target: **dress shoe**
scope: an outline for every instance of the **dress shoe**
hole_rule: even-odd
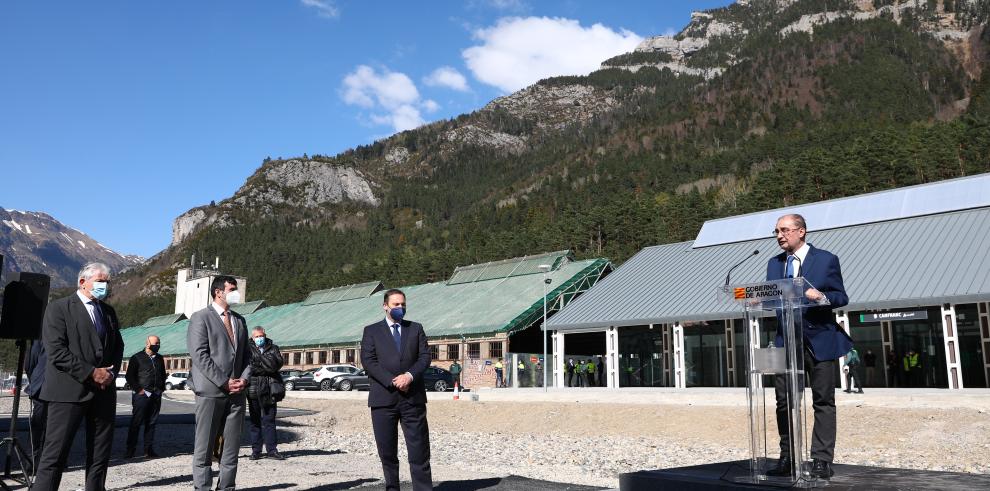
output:
[[[277,460],[285,460],[285,458],[283,455],[276,451],[277,452],[272,452],[267,454],[267,458]]]
[[[262,455],[260,454],[251,453],[250,460],[255,461],[253,460],[258,460],[262,458]]]
[[[835,474],[829,462],[819,459],[812,459],[812,463],[810,471],[811,476],[820,479],[828,480]]]
[[[861,394],[862,394],[865,392],[861,389],[856,393]]]
[[[791,476],[791,460],[787,457],[781,457],[777,462],[777,464],[774,468],[767,471],[767,476],[777,477],[784,476]]]
[[[853,392],[849,389],[847,389],[842,392],[849,393]]]

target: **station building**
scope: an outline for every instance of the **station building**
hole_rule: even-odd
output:
[[[447,281],[398,287],[407,294],[408,318],[424,325],[434,366],[448,368],[456,359],[463,367],[462,379],[466,387],[494,386],[494,363],[501,359],[515,367],[521,361],[525,368],[512,381],[515,386],[539,385],[538,368],[542,368],[544,297],[549,317],[594,285],[613,269],[607,259],[574,260],[570,250],[458,267]],[[268,335],[280,348],[286,360],[285,367],[306,370],[326,364],[349,363],[360,367],[360,343],[364,327],[385,318],[382,306],[385,287],[379,280],[311,292],[302,302],[270,306],[262,299],[235,305],[231,308],[245,317],[249,329],[263,325]],[[176,313],[151,318],[141,325],[121,330],[125,345],[125,360],[144,348],[147,335],[158,335],[161,340],[161,353],[169,372],[189,370],[190,362],[186,341],[191,303],[200,309],[208,304],[209,287],[198,284],[221,273],[217,271],[200,269],[193,273],[183,270],[178,273]]]
[[[838,255],[850,304],[834,311],[838,324],[850,334],[862,358],[869,353],[874,367],[864,367],[865,387],[987,388],[990,373],[990,173],[981,175],[708,221],[693,241],[646,247],[549,320],[546,327],[553,332],[553,360],[557,385],[565,385],[561,368],[567,359],[595,354],[605,359],[608,387],[728,387],[745,385],[743,309],[719,299],[718,293],[731,267],[742,261],[729,280],[735,285],[765,280],[768,259],[781,252],[771,232],[779,216],[795,212],[807,218],[809,244]],[[918,356],[919,369],[905,371],[905,357],[912,349]],[[758,322],[774,324],[776,317],[765,317]]]

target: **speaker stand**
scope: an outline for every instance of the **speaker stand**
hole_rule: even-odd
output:
[[[0,488],[6,491],[12,490],[6,483],[8,479],[27,486],[29,490],[32,484],[29,474],[25,469],[24,462],[30,460],[20,444],[17,435],[18,410],[21,393],[24,362],[26,349],[26,342],[23,338],[15,341],[19,351],[14,390],[14,397],[9,431],[9,436],[4,438],[0,442],[0,449],[6,448],[6,454],[3,477],[0,481]],[[16,458],[22,477],[15,477],[11,475],[12,457]]]

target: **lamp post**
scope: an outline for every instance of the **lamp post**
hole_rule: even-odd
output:
[[[541,264],[539,267],[543,274],[543,321],[542,325],[543,351],[542,367],[543,369],[543,383],[544,391],[548,392],[547,373],[547,345],[546,336],[547,306],[547,289],[552,280],[547,275],[552,268],[552,266],[547,264]]]

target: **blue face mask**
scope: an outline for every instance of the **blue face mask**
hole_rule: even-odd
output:
[[[260,337],[253,338],[255,343],[258,347],[262,347],[265,343],[266,338],[264,336]]]
[[[389,311],[389,315],[395,322],[400,322],[403,320],[406,309],[402,307],[393,308]]]
[[[98,300],[102,300],[106,298],[108,294],[108,282],[94,282],[91,290],[91,294]]]

